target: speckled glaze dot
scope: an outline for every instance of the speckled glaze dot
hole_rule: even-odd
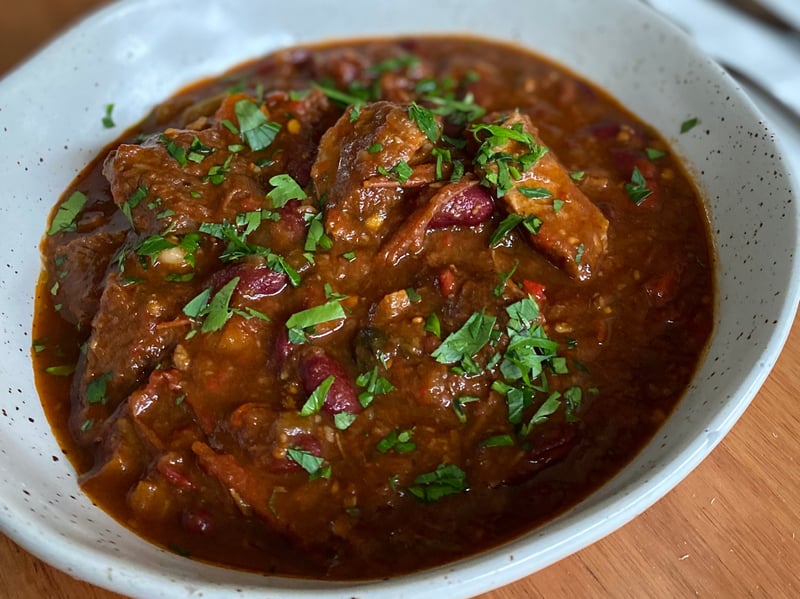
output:
[[[611,532],[648,507],[682,479],[715,446],[740,415],[774,364],[795,313],[800,279],[796,262],[799,211],[791,188],[794,183],[770,129],[726,74],[689,44],[683,34],[656,19],[638,0],[497,0],[489,12],[478,0],[407,0],[401,12],[392,4],[354,0],[347,11],[331,11],[325,0],[294,0],[277,12],[258,0],[195,0],[192,28],[174,26],[186,20],[184,0],[127,0],[113,5],[81,24],[0,83],[0,178],[5,184],[0,200],[0,221],[9,224],[0,238],[0,326],[5,360],[1,361],[0,453],[4,463],[0,487],[0,528],[24,547],[73,575],[133,597],[174,599],[273,596],[292,591],[297,598],[338,597],[462,597],[474,595],[533,572]],[[418,31],[418,14],[426,14],[425,27],[513,40],[540,51],[601,86],[662,133],[686,163],[704,195],[716,246],[717,315],[713,343],[684,400],[650,445],[625,470],[574,510],[524,537],[477,558],[403,578],[360,585],[356,588],[268,577],[219,569],[183,558],[145,543],[100,511],[81,493],[75,473],[52,437],[35,391],[29,356],[34,287],[41,265],[37,247],[51,206],[73,178],[116,135],[181,86],[287,44],[324,39]],[[100,126],[105,105],[114,101],[117,129],[109,131]],[[682,135],[679,126],[690,116],[701,124]],[[207,44],[223,32],[237,43]],[[70,89],[71,94],[53,94],[52,89]]]

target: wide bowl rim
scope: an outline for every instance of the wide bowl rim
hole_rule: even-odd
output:
[[[301,585],[279,588],[287,596],[347,596],[350,592],[383,594],[387,597],[407,593],[411,596],[433,595],[429,586],[434,579],[453,592],[481,592],[520,578],[555,562],[576,550],[574,538],[580,538],[580,547],[585,547],[620,527],[649,507],[676,485],[707,456],[743,413],[768,375],[787,339],[790,326],[777,327],[759,356],[764,368],[751,370],[742,380],[735,401],[731,400],[708,424],[709,435],[697,438],[672,460],[661,467],[667,476],[650,485],[639,495],[612,496],[585,511],[585,516],[565,528],[561,542],[551,547],[546,556],[526,554],[525,547],[533,533],[473,557],[416,574],[380,581],[346,584]],[[67,539],[60,545],[30,531],[38,525],[32,521],[18,527],[9,513],[0,510],[0,529],[28,551],[59,568],[99,586],[122,592],[131,590],[118,585],[99,568],[85,569],[87,556],[73,551]],[[85,30],[101,26],[105,20],[119,18],[125,13],[160,5],[159,0],[127,0],[106,6],[82,19],[0,80],[0,96],[20,74],[44,64],[64,46],[82,35]],[[632,11],[647,11],[648,17],[659,22],[662,29],[681,41],[717,76],[716,83],[736,99],[756,121],[764,121],[757,108],[720,67],[704,57],[698,47],[685,35],[633,0],[617,0],[621,4],[627,3]],[[800,298],[800,269],[795,262],[779,315],[782,323],[792,323]],[[165,574],[156,567],[137,571],[142,580],[142,589],[148,591],[179,583],[165,579]],[[262,593],[270,587],[260,586],[258,577],[251,577],[247,583],[237,583],[245,592]],[[109,558],[98,547],[91,556],[98,559]],[[795,200],[793,218],[798,222],[798,208]],[[526,569],[526,562],[537,561],[533,569]],[[780,143],[770,140],[778,155]],[[221,586],[205,596],[224,591]],[[793,174],[786,170],[787,180],[792,181]],[[115,567],[123,566],[123,560],[116,560]],[[230,573],[227,569],[214,568],[220,572]],[[458,570],[461,578],[450,576]],[[486,566],[487,561],[494,566],[487,571]],[[795,231],[795,248],[799,234]],[[516,556],[513,561],[508,560],[509,555]],[[174,558],[165,553],[166,559]]]

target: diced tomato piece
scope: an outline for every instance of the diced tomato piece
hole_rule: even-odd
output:
[[[438,286],[443,296],[451,296],[455,291],[455,275],[452,269],[448,268],[439,273],[437,280]]]
[[[522,287],[523,291],[533,298],[539,304],[543,303],[546,299],[546,295],[545,294],[546,290],[545,286],[539,283],[527,279],[522,281]]]

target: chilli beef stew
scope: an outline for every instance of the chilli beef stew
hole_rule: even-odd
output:
[[[52,426],[92,500],[138,534],[186,556],[264,572],[333,579],[382,577],[429,567],[479,551],[525,532],[578,502],[626,464],[664,422],[689,383],[712,329],[713,260],[702,202],[662,138],[601,91],[540,58],[513,47],[475,39],[424,38],[359,41],[281,50],[169,98],[86,169],[61,197],[42,243],[44,264],[34,325],[37,382]]]

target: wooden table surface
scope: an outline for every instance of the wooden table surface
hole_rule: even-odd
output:
[[[538,573],[484,596],[488,599],[508,599],[526,597],[568,598],[603,597],[623,598],[742,597],[800,597],[800,443],[800,380],[793,371],[800,358],[800,325],[795,325],[784,351],[769,379],[739,422],[717,448],[684,482],[632,523],[590,547]],[[24,0],[4,2],[0,17],[0,75],[80,16],[105,2],[101,0]],[[0,534],[0,597],[7,599],[109,599],[118,596],[76,580],[34,558]]]

